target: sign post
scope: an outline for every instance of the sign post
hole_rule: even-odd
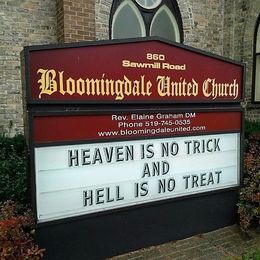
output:
[[[24,50],[26,65],[26,104],[28,112],[31,162],[32,199],[38,226],[38,236],[43,245],[47,245],[47,254],[56,256],[69,255],[73,256],[104,257],[150,245],[207,231],[232,223],[235,218],[235,203],[241,175],[241,149],[243,113],[239,103],[243,100],[244,68],[242,64],[177,44],[152,38],[143,40],[78,44],[73,45],[28,47]],[[54,233],[66,244],[77,248],[77,253],[57,249],[57,242],[53,239],[47,240],[45,235]],[[100,222],[120,227],[115,232],[108,233],[101,238],[98,234],[104,232]],[[128,241],[133,240],[132,228],[139,230],[135,243],[117,243],[120,237]],[[76,236],[76,243],[70,241],[62,227]],[[94,228],[96,236],[83,239]],[[187,220],[182,214],[189,214],[197,219]],[[108,246],[100,253],[100,242]],[[215,200],[223,204],[216,206],[210,204]],[[94,245],[90,248],[85,247],[90,241]],[[211,219],[212,213],[221,218]],[[182,230],[173,230],[181,224]],[[194,210],[201,210],[196,217]],[[158,226],[152,226],[156,218]],[[117,220],[126,216],[126,221]],[[86,228],[74,231],[81,226]],[[114,242],[113,249],[109,247]]]

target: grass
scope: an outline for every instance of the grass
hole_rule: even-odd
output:
[[[260,247],[254,250],[251,250],[248,252],[242,255],[242,259],[245,260],[260,260]]]

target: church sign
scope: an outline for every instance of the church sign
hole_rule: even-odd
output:
[[[28,103],[59,103],[63,102],[84,103],[150,103],[148,104],[162,102],[166,103],[195,102],[238,102],[242,100],[243,72],[241,65],[225,61],[216,57],[206,55],[179,45],[174,46],[157,41],[153,40],[139,42],[102,45],[91,45],[74,48],[69,47],[37,50],[31,46],[28,57],[30,79],[28,93]]]
[[[37,233],[44,246],[58,258],[64,258],[62,244],[75,248],[74,252],[67,251],[73,259],[83,256],[91,258],[101,258],[169,240],[182,238],[233,223],[236,215],[237,192],[240,184],[244,113],[239,103],[243,100],[244,64],[178,44],[155,38],[137,40],[94,42],[72,44],[25,47],[23,53],[25,64],[25,105],[28,118],[27,127],[30,154],[32,203],[37,223]],[[99,250],[99,245],[107,245],[106,250]],[[95,245],[89,249],[85,246],[85,242]],[[93,229],[96,235],[85,235]],[[132,233],[135,228],[140,234]],[[75,239],[67,239],[74,234]],[[118,240],[126,242],[122,246]],[[46,239],[52,234],[52,238]]]

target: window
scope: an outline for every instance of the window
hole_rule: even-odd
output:
[[[117,0],[113,2],[110,20],[110,38],[115,39],[132,38],[150,36],[158,36],[173,41],[182,42],[182,25],[180,12],[176,3],[175,0]]]
[[[137,3],[141,6],[147,9],[152,9],[158,6],[161,2],[161,0],[136,0]]]
[[[253,84],[254,88],[253,95],[253,101],[256,102],[260,102],[260,14],[259,14],[257,22],[255,31],[254,48],[254,63]]]
[[[178,42],[180,42],[180,35],[178,26],[177,22],[175,18],[171,13],[171,12],[168,7],[164,6],[162,6],[155,14],[151,23],[150,30],[150,35],[153,36],[159,36],[168,39]]]
[[[114,15],[114,17],[112,25],[113,30],[112,33],[112,38],[129,38],[129,34],[132,37],[141,37],[145,36],[145,26],[142,17],[140,13],[134,4],[130,1],[123,1],[122,3],[117,9]]]

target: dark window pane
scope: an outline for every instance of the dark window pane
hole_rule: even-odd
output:
[[[174,17],[168,9],[168,8],[164,6],[159,9],[155,15],[151,24],[151,27],[150,32],[151,36],[159,36],[170,40],[179,42],[180,40],[179,31],[177,23]]]
[[[113,18],[112,31],[112,38],[117,39],[126,38],[141,37],[145,36],[145,28],[141,15],[135,5],[131,3],[128,2],[130,1],[125,1],[119,7]]]

